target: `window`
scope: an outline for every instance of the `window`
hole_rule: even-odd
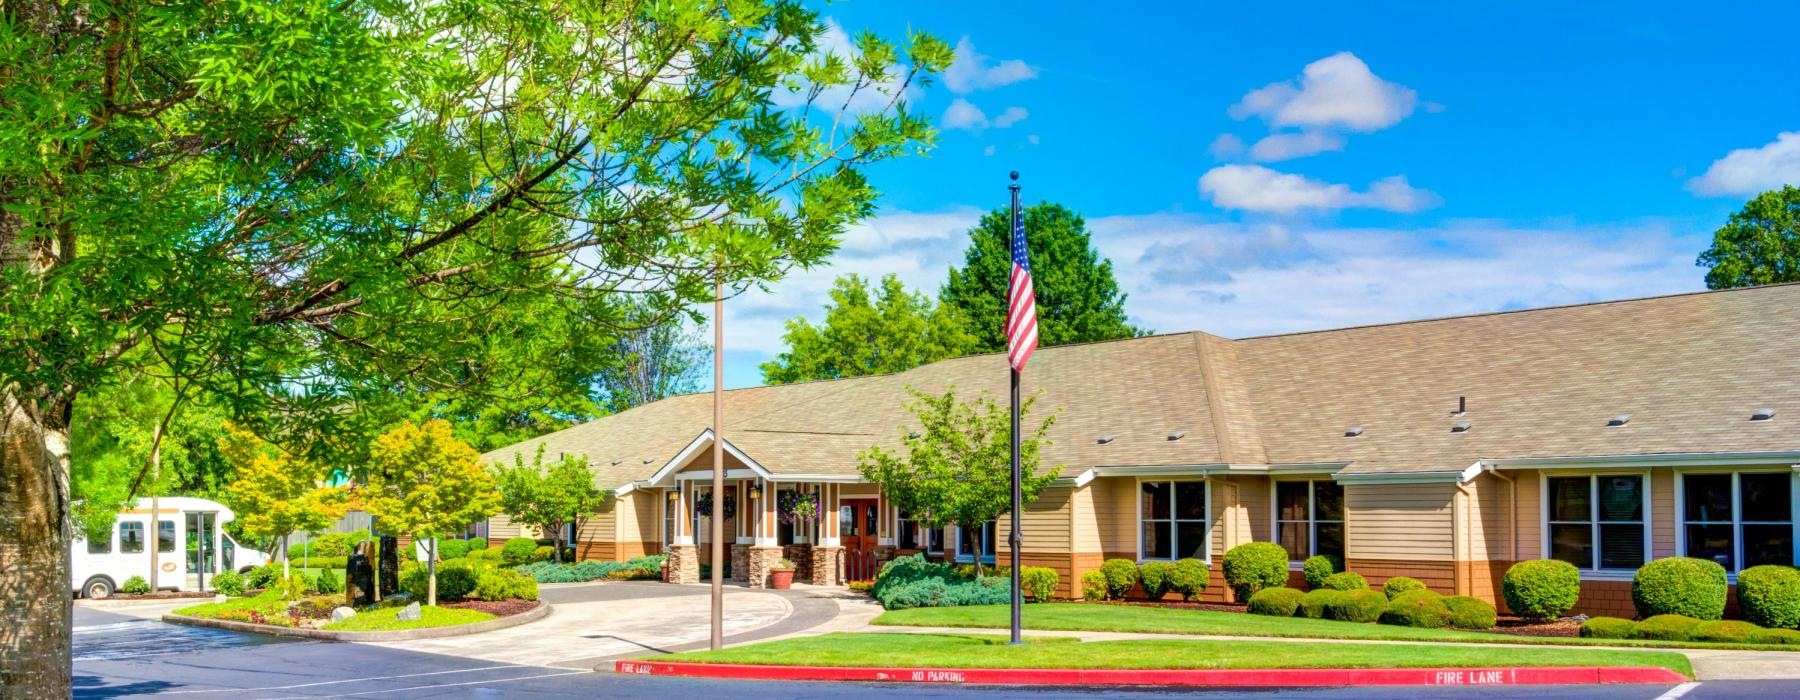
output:
[[[97,536],[91,533],[87,533],[87,552],[90,554],[110,554],[112,549],[111,544],[111,532],[109,531]]]
[[[1547,523],[1550,557],[1589,570],[1614,569],[1626,570],[1639,568],[1646,560],[1645,485],[1642,475],[1592,475],[1575,477],[1553,477],[1546,479]]]
[[[1792,478],[1788,473],[1709,473],[1682,475],[1682,527],[1685,555],[1715,561],[1731,572],[1763,564],[1794,565]]]
[[[997,549],[996,537],[997,533],[995,521],[990,520],[983,525],[980,531],[980,536],[982,540],[979,545],[982,549],[982,560],[987,563],[995,560]],[[959,525],[953,528],[956,534],[956,559],[960,561],[973,561],[971,553],[978,544],[973,541],[975,533],[965,533]]]
[[[1290,561],[1300,561],[1314,555],[1328,555],[1342,558],[1344,553],[1344,494],[1342,485],[1332,480],[1309,481],[1276,481],[1276,521],[1277,541],[1287,550]]]
[[[899,549],[920,550],[930,553],[939,553],[943,552],[942,529],[925,529],[905,511],[900,511],[897,520],[897,545]]]
[[[677,504],[675,499],[679,497],[679,492],[671,492],[664,498],[663,515],[663,543],[667,545],[675,543],[675,531]]]
[[[120,549],[120,553],[144,553],[144,522],[120,522],[118,526]]]
[[[1182,558],[1207,559],[1207,544],[1209,528],[1207,486],[1205,481],[1146,481],[1139,484],[1140,545],[1138,555],[1140,560],[1172,560]]]
[[[175,551],[176,534],[174,521],[158,521],[158,553],[167,553]]]

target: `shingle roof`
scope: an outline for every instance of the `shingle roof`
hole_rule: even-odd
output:
[[[1764,287],[1231,340],[1196,332],[1040,349],[1022,380],[1025,396],[1038,395],[1037,415],[1056,412],[1044,464],[1063,464],[1067,475],[1095,466],[1121,466],[1349,462],[1344,472],[1455,471],[1483,458],[1800,450],[1800,289],[1800,284]],[[875,444],[893,447],[909,419],[906,387],[1006,399],[1008,369],[1002,354],[948,360],[890,375],[726,391],[726,439],[776,474],[855,474],[857,453]],[[709,426],[710,395],[701,393],[669,398],[490,453],[487,459],[510,461],[514,451],[588,454],[599,483],[611,487],[647,478]],[[1778,408],[1777,419],[1752,424],[1747,417],[1764,406]],[[1606,428],[1609,416],[1632,413],[1625,427]],[[1452,418],[1459,397],[1468,397],[1468,415]],[[1457,420],[1472,423],[1467,433],[1450,432]],[[1343,431],[1356,424],[1366,431],[1348,440]]]

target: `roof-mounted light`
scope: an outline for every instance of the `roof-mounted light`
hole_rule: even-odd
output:
[[[1626,425],[1631,419],[1631,414],[1619,414],[1610,418],[1607,423],[1607,427],[1620,427]]]
[[[1472,426],[1471,422],[1465,421],[1454,424],[1451,428],[1451,433],[1460,433],[1467,432]]]
[[[1751,421],[1764,421],[1771,420],[1774,416],[1776,411],[1773,407],[1759,409],[1754,412],[1750,418]]]
[[[1354,425],[1347,428],[1344,432],[1344,438],[1353,438],[1361,436],[1365,429],[1359,425]]]

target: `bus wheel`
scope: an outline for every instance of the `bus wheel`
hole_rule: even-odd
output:
[[[83,586],[83,593],[85,598],[96,600],[110,598],[115,589],[114,583],[109,578],[102,576],[96,576],[89,579]]]

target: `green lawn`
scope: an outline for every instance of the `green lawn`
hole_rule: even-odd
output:
[[[268,590],[254,597],[229,599],[223,602],[202,604],[176,609],[173,614],[201,617],[217,617],[220,613],[243,610],[255,610],[267,616],[286,612],[286,603],[278,591]]]
[[[402,608],[384,608],[360,613],[341,622],[326,624],[322,629],[338,631],[387,631],[469,624],[494,619],[494,615],[477,610],[441,608],[434,606],[420,606],[421,619],[413,621],[399,621],[397,615]]]
[[[770,665],[830,666],[895,666],[934,668],[1242,669],[1247,668],[1382,668],[1532,666],[1615,666],[1664,667],[1691,677],[1692,669],[1686,656],[1672,652],[1607,649],[1515,649],[1498,653],[1492,648],[1477,647],[1213,640],[1130,640],[1078,642],[1070,638],[1028,638],[1028,645],[1008,646],[1004,637],[991,635],[924,633],[831,633],[709,651],[680,653],[641,660]]]
[[[1050,603],[1025,605],[1022,615],[1025,627],[1036,630],[1120,632],[1294,638],[1474,642],[1532,645],[1546,644],[1588,646],[1663,647],[1800,651],[1800,647],[1786,646],[1567,638],[1527,637],[1494,633],[1405,627],[1302,618],[1287,618],[1214,611],[1173,609],[1142,606],[1075,603]],[[885,612],[872,622],[878,625],[945,627],[1006,628],[1010,623],[1008,606],[970,606],[964,607],[918,608]]]

